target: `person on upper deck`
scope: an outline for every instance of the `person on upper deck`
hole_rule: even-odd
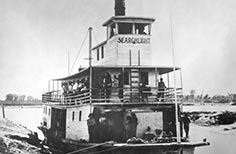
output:
[[[105,76],[103,80],[103,85],[105,97],[107,99],[108,97],[109,99],[111,94],[112,82],[111,75],[107,72],[106,71]]]
[[[158,84],[158,96],[157,96],[160,102],[161,100],[163,103],[164,99],[164,95],[166,87],[164,81],[163,83],[163,78],[160,78],[160,82]]]
[[[123,101],[123,78],[122,74],[119,74],[118,77],[114,75],[114,77],[117,81],[118,79],[118,96],[122,103]]]
[[[141,83],[140,82],[140,87],[139,87],[141,99],[141,101],[145,102],[143,101],[148,102],[148,96],[150,92],[150,88],[148,88],[145,84]]]

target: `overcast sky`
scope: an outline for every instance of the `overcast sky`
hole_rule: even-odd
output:
[[[107,19],[114,15],[114,0],[0,0],[0,80],[0,99],[5,99],[6,93],[12,93],[30,95],[40,98],[42,93],[47,90],[47,83],[48,79],[63,77],[68,74],[68,52],[70,52],[71,66],[80,47],[89,26],[93,27],[93,33],[96,38],[93,42],[94,45],[105,40],[105,28],[101,26]],[[126,0],[126,14],[130,16],[135,16],[154,17],[156,21],[153,26],[152,31],[152,62],[156,65],[163,65],[172,66],[170,24],[170,14],[172,14],[175,54],[176,65],[182,68],[182,72],[184,87],[184,93],[188,94],[191,89],[196,89],[198,94],[208,94],[212,95],[219,94],[236,93],[236,73],[235,69],[236,63],[236,42],[236,0],[231,0]],[[76,63],[76,67],[89,63],[85,59],[87,54],[81,54],[80,60]],[[87,53],[87,43],[81,52]]]

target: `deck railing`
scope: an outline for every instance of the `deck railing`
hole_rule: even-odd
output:
[[[130,102],[138,102],[142,103],[149,102],[174,102],[175,100],[174,88],[167,88],[163,91],[155,87],[150,87],[146,89],[138,88],[116,88],[98,89],[94,88],[91,90],[93,94],[91,94],[89,89],[81,91],[79,93],[75,91],[66,92],[58,91],[53,91],[46,93],[42,95],[42,99],[43,103],[57,104],[66,105],[71,105],[89,103],[91,98],[91,103],[108,102],[125,102],[123,103]],[[176,89],[177,95],[177,101],[180,102],[182,101],[182,88],[178,88]]]

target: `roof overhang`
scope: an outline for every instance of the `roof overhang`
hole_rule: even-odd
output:
[[[110,24],[115,22],[130,23],[138,23],[149,24],[154,22],[155,20],[154,18],[140,17],[124,16],[114,16],[112,17],[106,21],[103,25],[104,26],[110,25]]]
[[[97,70],[102,69],[100,70],[109,69],[121,69],[119,70],[124,69],[133,69],[131,68],[140,69],[144,69],[155,70],[159,72],[159,75],[161,75],[175,71],[173,67],[157,66],[132,66],[126,65],[122,66],[122,65],[117,66],[113,66],[109,65],[111,66],[92,66],[92,69],[96,69]],[[56,79],[52,79],[55,81],[56,81],[73,80],[84,76],[89,74],[89,68],[84,68],[84,69],[75,74],[65,77]],[[176,67],[175,70],[179,70],[182,68]]]

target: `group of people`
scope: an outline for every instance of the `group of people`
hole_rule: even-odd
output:
[[[89,114],[89,118],[87,121],[88,130],[89,134],[89,141],[95,143],[99,142],[103,142],[113,140],[119,142],[123,142],[128,140],[129,139],[136,137],[137,127],[138,123],[138,119],[135,113],[133,112],[129,112],[126,117],[126,121],[122,122],[122,117],[118,123],[116,117],[115,120],[107,115],[107,113],[93,114],[94,113]],[[142,139],[146,141],[151,141],[156,138],[170,138],[174,137],[174,133],[171,131],[165,131],[157,129],[153,131],[149,125],[143,134],[143,138]],[[185,133],[185,137],[189,139],[189,128],[190,120],[187,114],[185,113],[183,117],[181,119]]]
[[[114,75],[112,79],[112,76],[109,74],[111,73],[106,72],[102,80],[102,93],[105,99],[106,98],[109,102],[110,95],[111,97],[111,92],[112,88],[118,88],[118,97],[119,97],[121,101],[123,101],[124,91],[123,87],[124,87],[123,79],[122,74],[117,75],[119,76]],[[148,101],[148,96],[152,95],[151,94],[151,88],[146,86],[144,83],[140,83],[139,88],[140,100],[143,101]],[[160,78],[160,82],[158,84],[157,100],[163,102],[164,100],[165,91],[167,87],[166,86],[163,80],[163,78]]]
[[[106,99],[107,99],[108,103],[111,96],[112,90],[112,88],[118,88],[118,96],[122,102],[123,100],[123,78],[121,74],[115,75],[113,77],[110,75],[111,74],[107,72],[104,75],[103,79],[102,77],[102,97]]]
[[[126,117],[126,121],[123,121],[122,114],[118,115],[114,113],[113,118],[106,113],[97,114],[91,114],[89,115],[89,119],[87,121],[89,136],[89,141],[92,142],[103,142],[113,140],[117,142],[123,142],[130,138],[135,137],[136,137],[136,135],[138,120],[135,114],[136,113],[130,112]],[[116,118],[119,117],[121,118]]]
[[[149,142],[155,139],[156,138],[170,138],[174,137],[174,135],[172,131],[163,131],[158,129],[154,130],[154,133],[152,130],[150,126],[148,126],[143,135],[143,139],[146,141],[150,141]],[[182,122],[185,134],[185,138],[189,138],[189,128],[190,128],[189,126],[190,122],[191,122],[189,117],[187,113],[184,113],[182,117],[181,118],[181,122]]]
[[[113,140],[114,134],[112,134],[114,127],[114,122],[111,118],[110,120],[105,113],[102,113],[98,115],[92,114],[89,115],[89,119],[87,121],[88,130],[89,134],[89,141],[93,143],[98,142],[103,142]]]
[[[63,91],[63,95],[65,99],[66,100],[70,98],[72,99],[73,98],[77,98],[76,95],[79,95],[84,93],[88,91],[89,87],[89,78],[83,78],[81,79],[68,81],[66,82],[62,82],[61,86],[62,86]]]

